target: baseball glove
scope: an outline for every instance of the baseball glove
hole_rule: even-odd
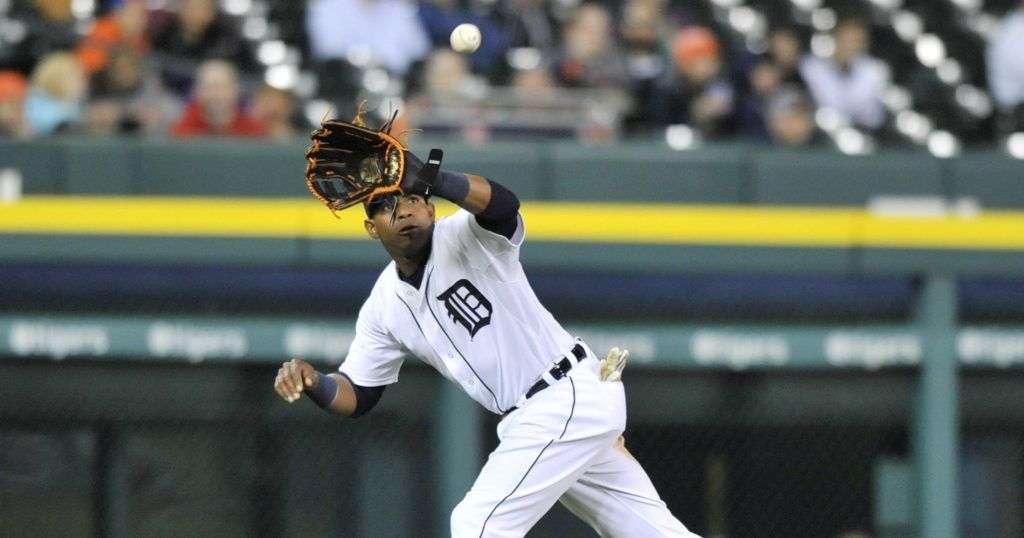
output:
[[[381,197],[405,194],[426,194],[438,172],[442,155],[440,150],[432,150],[427,165],[409,151],[405,145],[390,132],[398,111],[377,130],[365,126],[361,110],[351,122],[335,119],[323,121],[311,136],[312,143],[306,153],[305,182],[311,194],[322,202],[333,212],[345,209],[361,202],[368,204]]]

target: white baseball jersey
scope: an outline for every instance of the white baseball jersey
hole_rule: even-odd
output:
[[[463,209],[453,215],[437,221],[433,232],[432,247],[419,289],[400,279],[394,261],[384,269],[359,313],[355,336],[346,359],[339,370],[360,386],[380,386],[396,382],[405,356],[413,355],[428,363],[490,411],[501,414],[511,409],[555,359],[571,351],[576,342],[540,303],[529,284],[519,260],[519,252],[525,233],[521,216],[511,240],[480,226],[473,215]]]

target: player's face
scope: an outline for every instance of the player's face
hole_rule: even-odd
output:
[[[425,248],[432,234],[435,216],[433,205],[420,195],[409,195],[398,198],[393,219],[391,209],[386,207],[375,212],[373,216],[365,221],[366,230],[371,237],[380,240],[390,252],[407,257],[413,257]]]

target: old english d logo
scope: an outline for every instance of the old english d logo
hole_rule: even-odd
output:
[[[479,330],[490,323],[492,306],[488,299],[482,295],[472,283],[465,279],[460,279],[436,298],[443,302],[449,316],[468,330],[472,338]]]

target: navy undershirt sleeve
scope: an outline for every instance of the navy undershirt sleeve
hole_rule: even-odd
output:
[[[344,372],[339,374],[344,376],[349,383],[353,388],[356,398],[356,409],[349,418],[358,418],[371,410],[379,401],[383,393],[387,386],[367,387],[355,384]]]
[[[490,231],[501,235],[511,240],[518,226],[518,218],[520,203],[515,194],[508,189],[498,183],[488,179],[491,189],[491,198],[486,208],[474,217],[480,226]]]

